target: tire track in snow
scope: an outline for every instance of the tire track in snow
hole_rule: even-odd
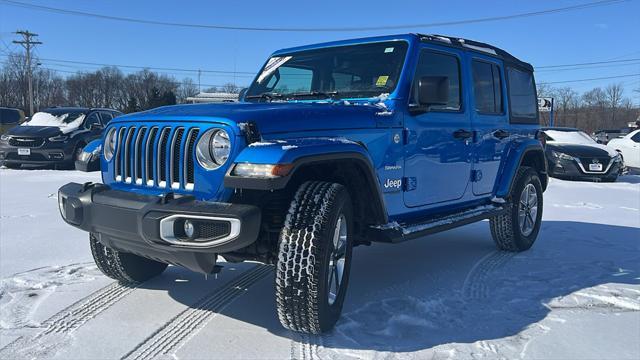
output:
[[[301,333],[290,332],[291,339],[290,344],[290,359],[294,360],[320,359],[321,358],[318,354],[318,348],[324,346],[323,336]]]
[[[246,292],[250,286],[255,284],[273,272],[271,265],[257,265],[220,288],[202,297],[199,301],[170,320],[157,330],[150,336],[128,353],[121,358],[138,360],[147,359],[153,359],[174,353],[185,344],[207,324],[209,320]]]
[[[93,294],[69,307],[51,318],[44,323],[47,327],[41,336],[44,336],[51,333],[69,333],[74,331],[88,321],[107,309],[127,295],[136,288],[131,286],[122,285],[118,283],[111,283],[113,284],[99,290]]]
[[[465,299],[485,299],[489,297],[491,292],[488,283],[489,278],[493,272],[503,266],[513,258],[517,253],[498,251],[493,251],[482,258],[475,264],[468,274],[464,282],[462,292]]]
[[[42,323],[44,330],[33,336],[23,336],[10,343],[0,350],[0,358],[13,358],[17,356],[27,358],[36,358],[49,357],[69,342],[68,336],[87,322],[112,306],[133,291],[136,287],[125,286],[118,283],[112,283],[67,307]]]

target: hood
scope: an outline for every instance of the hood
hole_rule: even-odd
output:
[[[614,149],[605,145],[599,144],[575,144],[552,142],[547,142],[546,147],[551,150],[564,153],[576,157],[613,157],[617,154]]]
[[[60,135],[62,132],[60,128],[55,126],[16,126],[7,131],[7,135],[44,138],[47,137],[52,137]]]
[[[158,108],[147,111],[119,117],[113,120],[112,123],[121,122],[153,120],[189,121],[208,120],[215,120],[227,123],[240,123],[253,122],[257,124],[259,131],[263,134],[287,132],[375,127],[377,118],[382,115],[387,116],[391,114],[386,108],[384,103],[348,103],[343,101],[334,103],[328,102],[289,102],[200,104],[171,106]]]

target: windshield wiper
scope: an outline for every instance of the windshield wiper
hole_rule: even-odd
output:
[[[302,98],[314,97],[314,98],[318,97],[322,97],[332,99],[339,94],[337,91],[324,92],[320,91],[309,91],[311,92],[297,93],[287,94],[287,98],[289,99]]]
[[[282,98],[283,96],[282,94],[270,92],[266,92],[256,95],[247,95],[243,98],[246,99],[263,99],[269,101],[271,101],[277,98]]]

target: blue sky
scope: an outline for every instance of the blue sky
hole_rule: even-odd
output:
[[[280,48],[347,38],[406,32],[440,33],[492,43],[537,66],[640,58],[640,29],[639,25],[640,1],[633,0],[617,4],[548,15],[487,23],[385,31],[333,32],[259,32],[181,28],[128,23],[52,13],[10,6],[0,1],[0,62],[2,52],[19,49],[10,42],[17,37],[10,33],[19,28],[38,33],[43,44],[38,47],[37,54],[43,58],[142,66],[255,72],[271,52]],[[260,2],[246,1],[192,1],[140,0],[134,1],[18,0],[46,6],[110,15],[173,22],[246,26],[283,27],[337,27],[378,26],[437,22],[504,15],[562,7],[586,3],[590,0],[490,1],[428,1],[424,0],[384,2],[345,0]],[[559,81],[640,73],[640,60],[630,64],[614,64],[563,71],[537,71],[537,82]],[[640,97],[631,90],[640,87],[640,75],[629,78],[560,84],[553,86],[572,86],[579,92],[614,82],[624,83],[627,96],[633,96],[636,104],[640,103]],[[243,86],[251,80],[251,76],[243,74],[233,75],[202,74],[202,84],[221,84],[232,80]],[[43,66],[65,71],[94,70],[96,66],[43,62]],[[177,78],[196,77],[194,73],[168,72]]]

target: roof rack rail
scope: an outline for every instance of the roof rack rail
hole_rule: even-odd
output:
[[[524,68],[533,72],[533,66],[530,64],[520,60],[506,51],[492,45],[485,43],[467,39],[443,35],[437,34],[422,34],[418,33],[420,40],[423,41],[443,44],[460,48],[465,48],[501,58],[507,62]]]

